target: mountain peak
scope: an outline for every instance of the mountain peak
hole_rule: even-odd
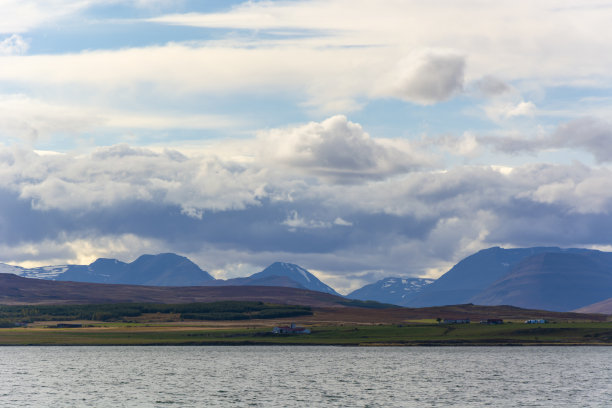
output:
[[[251,275],[251,279],[257,279],[274,276],[287,277],[306,289],[339,295],[334,289],[320,281],[319,279],[307,270],[298,265],[290,263],[277,261],[270,265],[261,272]]]

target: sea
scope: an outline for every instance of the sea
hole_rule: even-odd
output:
[[[0,347],[0,407],[353,407],[612,407],[612,347],[396,347],[264,346],[86,346],[28,347]]]

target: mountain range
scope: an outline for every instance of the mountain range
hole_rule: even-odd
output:
[[[115,259],[101,258],[88,265],[66,265],[42,267],[29,269],[0,264],[0,272],[7,272],[16,274],[23,277],[38,278],[63,281],[98,283],[131,284],[155,286],[198,286],[214,279],[210,274],[202,270],[194,263],[185,257],[170,253],[164,253],[157,255],[143,255],[131,263],[125,263]]]
[[[608,301],[612,296],[612,253],[577,248],[565,249],[554,247],[541,247],[506,249],[494,247],[478,252],[462,260],[437,280],[413,278],[389,277],[363,287],[346,295],[348,299],[370,300],[410,307],[422,307],[472,303],[480,305],[508,305],[557,311],[569,311],[587,307],[599,302],[596,310],[606,312],[612,303]],[[0,273],[11,273],[25,277],[64,281],[166,286],[269,286],[311,290],[334,295],[338,293],[305,269],[297,265],[284,262],[276,262],[259,272],[247,277],[224,280],[217,280],[188,259],[179,255],[167,253],[156,255],[144,255],[129,264],[113,259],[99,259],[89,265],[65,265],[34,268],[29,269],[0,263]]]
[[[340,296],[334,289],[320,281],[317,277],[305,269],[297,265],[283,262],[275,262],[263,270],[248,277],[230,279],[226,280],[216,279],[187,258],[171,253],[165,253],[156,255],[143,255],[131,263],[125,263],[115,259],[101,258],[88,265],[66,265],[39,267],[29,269],[0,263],[0,273],[10,273],[24,277],[61,281],[154,286],[271,286],[288,287],[328,293],[333,295]]]

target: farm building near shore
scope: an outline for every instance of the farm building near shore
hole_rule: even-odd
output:
[[[291,323],[291,325],[289,326],[278,326],[273,328],[272,332],[275,334],[309,334],[311,333],[310,329],[296,326],[295,323]]]
[[[468,324],[470,323],[470,319],[444,319],[439,323],[446,324]]]
[[[496,324],[503,324],[503,320],[501,319],[487,319],[485,320],[481,320],[480,323],[483,324],[493,325]]]

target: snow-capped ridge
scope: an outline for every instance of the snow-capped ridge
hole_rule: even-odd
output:
[[[365,286],[350,293],[346,297],[361,300],[372,300],[384,303],[396,304],[401,306],[412,299],[415,296],[425,287],[433,282],[433,279],[408,278],[387,277],[376,282]]]
[[[272,276],[287,277],[306,289],[339,295],[334,289],[320,281],[319,279],[307,270],[298,265],[285,262],[275,262],[263,270],[250,276],[249,279],[258,279]]]

